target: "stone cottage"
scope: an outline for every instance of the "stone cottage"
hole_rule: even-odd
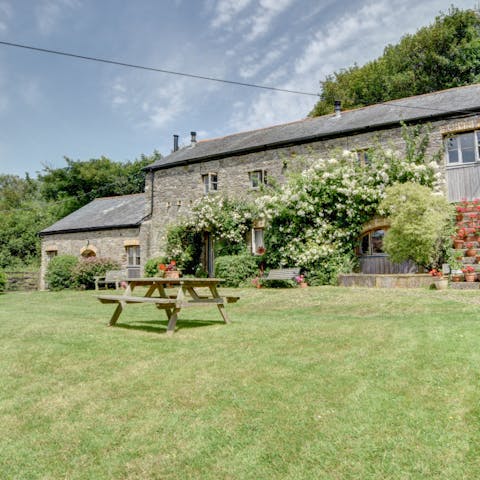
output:
[[[143,214],[137,226],[140,268],[148,258],[163,253],[165,233],[168,225],[187,213],[194,200],[211,192],[226,193],[231,196],[248,196],[269,179],[284,183],[290,157],[302,155],[312,158],[324,156],[333,149],[356,151],[359,160],[368,168],[367,150],[378,142],[403,150],[405,146],[401,134],[401,124],[429,124],[431,128],[429,151],[433,153],[440,149],[444,149],[448,197],[451,202],[480,195],[480,85],[476,84],[402,99],[342,112],[337,104],[335,114],[305,119],[290,123],[209,140],[198,141],[193,131],[190,146],[178,149],[178,136],[174,138],[173,153],[147,167]],[[61,222],[73,223],[70,216],[43,231],[42,264],[44,268],[53,244],[59,252],[82,254],[79,243],[73,244],[68,236],[73,234],[67,229],[61,229]],[[386,225],[377,222],[367,226],[360,242],[363,257],[382,260],[364,263],[370,269],[393,268],[383,261],[384,256],[378,246]],[[78,220],[75,235],[98,245],[104,230],[83,230],[84,225]],[[253,252],[262,242],[264,225],[257,224],[252,232],[250,243]],[[205,266],[212,272],[213,260],[211,240],[205,235]],[[93,209],[101,206],[104,199],[86,206]]]
[[[72,255],[82,257],[90,257],[94,256],[111,258],[117,260],[129,276],[136,277],[140,276],[141,261],[141,245],[148,245],[149,235],[142,222],[149,216],[148,203],[144,194],[137,194],[116,197],[98,198],[40,232],[42,239],[42,251],[40,288],[45,288],[45,282],[44,277],[48,263],[56,255]]]

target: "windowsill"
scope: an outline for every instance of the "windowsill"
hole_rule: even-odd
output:
[[[462,168],[475,167],[475,166],[480,167],[480,162],[475,161],[477,162],[465,163],[460,163],[450,164],[446,164],[446,169],[458,169]]]

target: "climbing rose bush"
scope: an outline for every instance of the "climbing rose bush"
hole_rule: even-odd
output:
[[[243,200],[230,199],[219,194],[207,195],[199,199],[194,203],[190,214],[176,225],[177,229],[179,224],[182,228],[197,232],[210,232],[215,240],[238,245],[243,245],[245,241],[245,236],[252,226],[253,220],[257,215],[255,205],[251,202]]]
[[[386,214],[379,209],[379,204],[384,197],[386,187],[395,183],[414,182],[430,187],[439,194],[444,190],[444,180],[439,163],[433,160],[420,161],[418,157],[406,159],[396,152],[378,147],[368,152],[369,164],[364,166],[359,163],[355,152],[345,151],[329,158],[312,160],[310,166],[302,172],[292,176],[288,182],[273,194],[263,196],[256,201],[258,210],[268,223],[265,240],[267,262],[274,265],[296,265],[308,270],[318,270],[322,268],[322,264],[331,263],[332,256],[353,256],[357,240],[363,225],[377,215]]]

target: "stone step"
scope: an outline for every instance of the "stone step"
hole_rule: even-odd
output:
[[[449,288],[453,289],[464,290],[475,290],[480,289],[480,282],[450,282],[449,284]]]

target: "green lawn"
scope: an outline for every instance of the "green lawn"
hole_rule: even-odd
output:
[[[313,287],[307,289],[235,291],[243,297],[237,304],[227,305],[232,324],[223,324],[216,309],[183,310],[174,337],[166,337],[164,314],[149,305],[128,306],[115,328],[105,326],[115,306],[100,304],[91,292],[11,293],[0,296],[0,376],[1,380],[0,479],[352,479],[480,479],[480,296],[478,292],[415,290],[378,290]]]

